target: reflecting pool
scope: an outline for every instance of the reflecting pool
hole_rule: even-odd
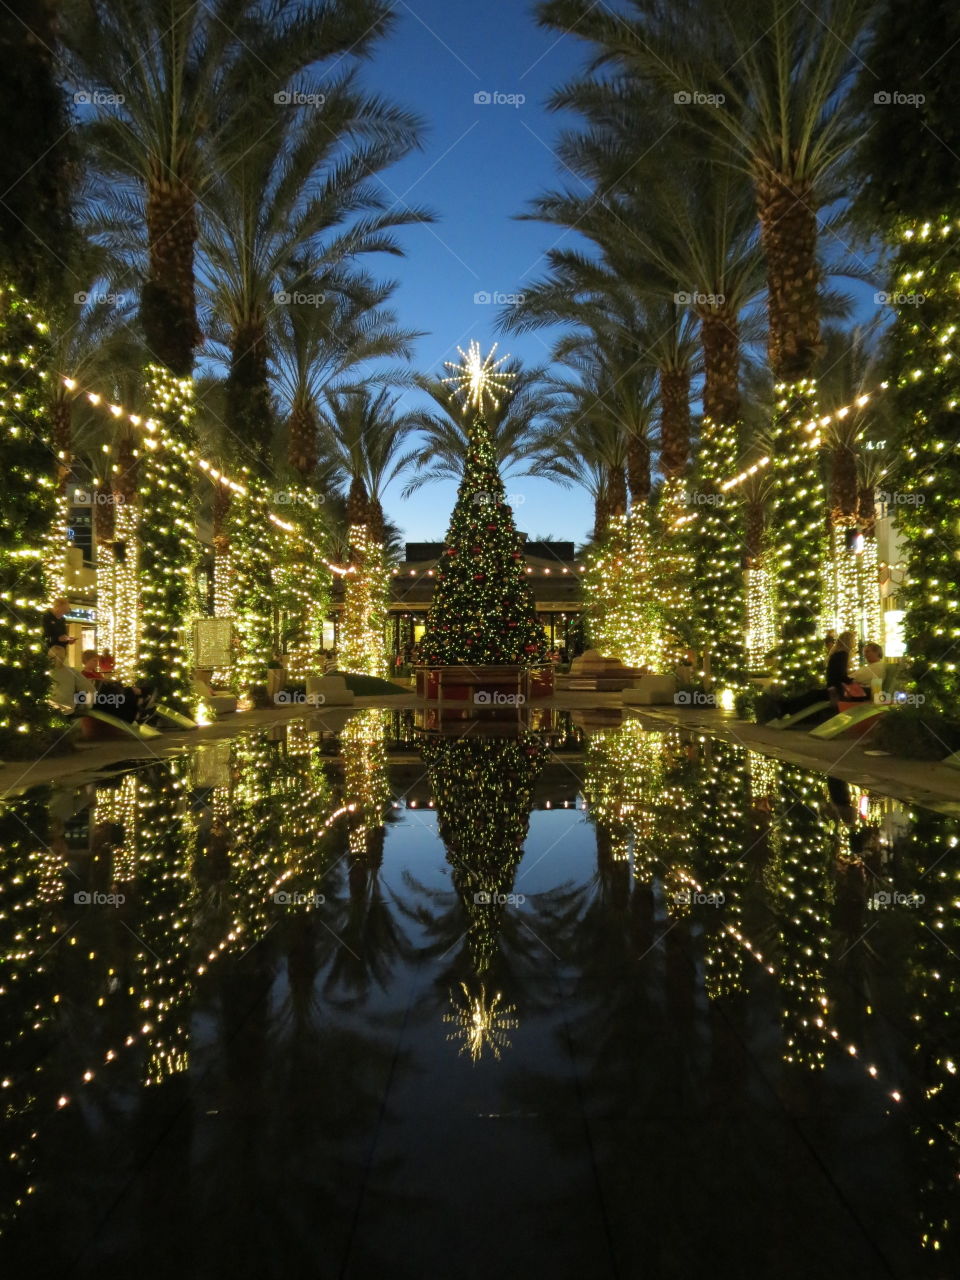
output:
[[[408,713],[364,710],[329,723],[316,716],[208,743],[177,757],[0,802],[0,1265],[1,1276],[348,1277],[549,1277],[954,1278],[958,1268],[960,905],[960,822],[732,745],[616,713],[540,713],[524,723],[418,722]]]

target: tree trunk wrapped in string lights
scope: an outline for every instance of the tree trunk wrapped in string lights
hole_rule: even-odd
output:
[[[278,555],[276,531],[269,518],[268,492],[265,483],[244,469],[243,482],[247,495],[243,502],[231,503],[226,527],[230,550],[233,618],[235,623],[237,655],[236,670],[239,687],[244,691],[266,684],[268,666],[276,647],[273,574]]]
[[[957,441],[960,370],[955,353],[960,313],[960,221],[957,216],[957,156],[960,151],[960,117],[956,109],[956,88],[960,67],[960,11],[932,0],[918,0],[909,7],[887,0],[878,10],[859,88],[861,103],[870,125],[860,157],[864,177],[856,203],[867,227],[881,226],[894,251],[891,297],[896,319],[888,340],[891,408],[902,464],[884,481],[884,488],[896,490],[897,525],[905,540],[906,581],[899,598],[906,611],[904,632],[911,673],[926,708],[957,719],[960,696],[960,456]],[[878,103],[877,85],[908,89]]]
[[[605,541],[589,555],[583,578],[583,587],[589,643],[606,657],[617,657],[627,666],[657,668],[663,660],[664,613],[657,594],[658,577],[654,564],[650,516],[646,507],[635,507],[629,516],[622,515],[610,520]]]
[[[372,539],[368,524],[351,524],[348,535],[353,559],[353,572],[346,576],[343,614],[341,618],[338,666],[346,672],[382,677],[387,675],[385,631],[389,586],[389,572],[385,566],[383,545]]]
[[[960,455],[957,445],[957,406],[960,402],[960,369],[951,349],[958,329],[957,279],[960,274],[960,220],[945,216],[927,222],[903,224],[897,258],[897,295],[901,297],[891,343],[893,416],[899,425],[899,442],[905,461],[904,480],[897,504],[897,524],[906,541],[907,575],[901,598],[906,609],[904,631],[913,679],[927,706],[956,719],[960,713]],[[922,296],[922,304],[908,301],[911,296]]]
[[[818,460],[817,437],[807,426],[816,415],[816,382],[810,378],[776,386],[777,412],[774,420],[773,494],[773,515],[770,527],[770,550],[766,566],[774,574],[779,620],[779,675],[787,690],[806,688],[823,680],[823,651],[818,636],[821,609],[822,573],[826,555],[825,536],[825,493]]]
[[[735,424],[724,424],[705,417],[702,424],[696,493],[696,517],[691,535],[694,551],[696,592],[695,613],[701,646],[709,659],[712,678],[727,687],[736,689],[744,686],[746,666],[744,643],[745,615],[745,593],[743,563],[744,525],[742,502],[736,491],[724,491],[722,482],[738,452],[738,431]]]
[[[0,752],[13,754],[42,749],[43,739],[36,737],[53,731],[54,715],[47,703],[47,666],[41,621],[46,595],[44,563],[50,529],[56,512],[57,484],[53,474],[46,388],[44,377],[47,354],[46,326],[12,284],[0,286],[0,470],[4,478],[3,522],[0,537]],[[30,734],[29,749],[24,745]]]
[[[191,453],[196,444],[191,423],[194,407],[192,378],[176,376],[166,367],[151,363],[147,368],[148,396],[160,432],[147,436],[139,489],[142,510],[140,556],[142,623],[140,646],[140,670],[142,678],[154,685],[162,701],[185,713],[193,703],[190,641],[186,630],[195,596],[194,577],[198,554],[194,513]]]

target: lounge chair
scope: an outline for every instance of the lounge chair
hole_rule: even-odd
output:
[[[128,722],[99,709],[90,709],[84,711],[80,720],[81,732],[85,738],[92,739],[102,736],[115,736],[117,733],[144,741],[149,741],[162,735],[160,731],[149,724]],[[96,731],[96,724],[102,724],[114,732],[105,735]]]

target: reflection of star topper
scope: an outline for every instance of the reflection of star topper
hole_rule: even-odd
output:
[[[485,358],[481,357],[480,345],[476,340],[471,340],[468,353],[458,346],[458,351],[462,358],[460,364],[446,360],[445,365],[455,371],[454,375],[441,380],[445,383],[452,384],[457,392],[466,392],[466,405],[470,405],[482,411],[484,396],[488,397],[494,408],[499,408],[500,401],[498,397],[510,392],[510,382],[516,375],[500,368],[510,356],[504,356],[495,360],[496,342]]]
[[[495,1059],[499,1060],[502,1049],[509,1048],[510,1042],[505,1031],[518,1027],[519,1021],[512,1015],[517,1011],[514,1005],[499,1007],[502,996],[498,993],[489,999],[483,987],[478,996],[472,996],[465,984],[461,983],[461,988],[466,1001],[466,1007],[455,1002],[456,1012],[445,1014],[442,1020],[458,1024],[458,1029],[447,1036],[447,1040],[456,1040],[462,1036],[464,1042],[459,1052],[469,1050],[472,1061],[477,1062],[482,1055],[484,1048],[489,1048]]]

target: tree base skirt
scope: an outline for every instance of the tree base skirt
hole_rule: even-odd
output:
[[[416,668],[416,690],[419,697],[429,701],[471,703],[478,707],[507,709],[550,696],[554,690],[553,667],[529,669],[516,665],[462,665],[460,666],[420,667]]]

